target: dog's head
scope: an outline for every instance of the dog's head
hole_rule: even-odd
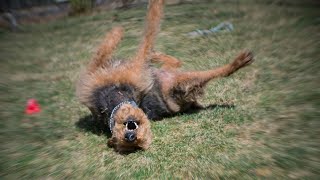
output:
[[[150,145],[152,140],[152,136],[150,123],[143,111],[139,108],[130,104],[123,104],[117,111],[114,116],[114,126],[112,129],[112,137],[108,141],[108,145],[115,148],[118,152],[129,152],[134,151],[140,149],[147,149]]]

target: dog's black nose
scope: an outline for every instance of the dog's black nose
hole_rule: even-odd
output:
[[[128,142],[133,142],[136,138],[136,136],[134,132],[129,132],[131,131],[125,133],[125,140]]]

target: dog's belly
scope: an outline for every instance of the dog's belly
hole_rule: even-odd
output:
[[[161,93],[161,89],[160,84],[158,80],[155,80],[154,84],[152,88],[142,99],[140,106],[145,113],[149,119],[154,120],[158,120],[162,119],[162,118],[170,115],[171,113],[165,102],[162,94]]]

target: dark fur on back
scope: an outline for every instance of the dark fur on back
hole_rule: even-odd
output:
[[[113,109],[122,102],[127,101],[135,101],[136,103],[137,98],[134,94],[135,90],[132,86],[126,85],[120,84],[122,85],[115,85],[105,86],[97,89],[93,92],[92,97],[92,103],[94,108],[90,111],[94,111],[95,117],[96,117],[100,120],[103,120],[105,124],[107,122],[106,121],[110,116]]]
[[[161,85],[158,79],[155,79],[154,84],[151,90],[143,97],[140,105],[139,106],[146,114],[149,119],[154,120],[158,120],[162,119],[162,118],[170,115],[171,113],[170,109],[168,108],[161,92]]]

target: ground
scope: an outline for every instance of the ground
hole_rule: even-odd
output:
[[[90,15],[62,19],[44,24],[22,26],[22,32],[12,33],[0,29],[0,103],[0,142],[0,179],[133,179],[166,179],[170,178],[185,179],[197,178],[230,179],[240,178],[247,179],[318,179],[320,174],[320,132],[319,113],[320,102],[319,61],[320,19],[319,6],[306,3],[295,4],[279,3],[265,3],[265,1],[246,1],[234,3],[227,2],[187,4],[166,7],[164,19],[156,45],[156,49],[182,59],[185,70],[195,69],[200,70],[218,66],[230,61],[237,53],[244,49],[250,49],[255,53],[255,61],[252,65],[241,70],[230,77],[213,81],[208,85],[205,97],[200,101],[209,108],[196,113],[184,114],[152,123],[154,139],[150,149],[122,156],[106,146],[107,136],[99,133],[91,120],[89,111],[76,100],[75,93],[75,83],[81,70],[87,64],[106,31],[117,25],[125,26],[125,38],[115,56],[130,57],[136,49],[142,30],[146,7],[138,7],[128,10],[102,12]],[[234,31],[217,33],[206,37],[190,38],[186,34],[197,29],[208,29],[226,20],[234,25]],[[42,110],[40,114],[30,116],[23,113],[28,98],[36,98],[40,103]]]

